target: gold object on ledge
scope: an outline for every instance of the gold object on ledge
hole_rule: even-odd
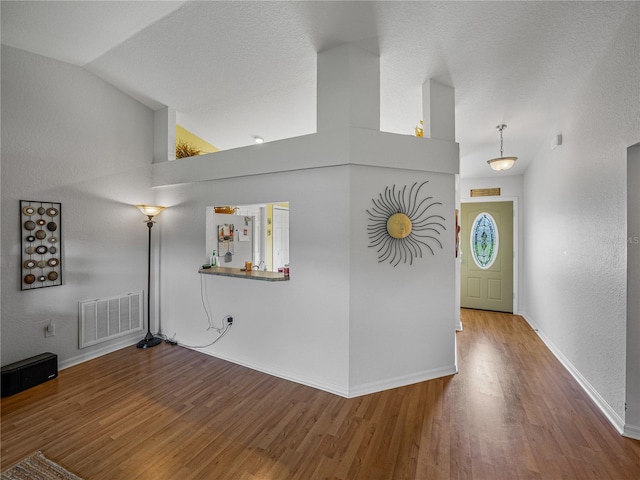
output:
[[[226,206],[220,206],[218,207],[214,207],[214,212],[220,214],[235,214],[235,213],[237,209],[236,207]]]

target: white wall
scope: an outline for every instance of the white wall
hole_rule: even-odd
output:
[[[214,310],[213,317],[219,326],[224,315],[233,314],[234,326],[222,340],[203,351],[266,372],[346,396],[351,396],[455,373],[454,328],[454,175],[457,171],[457,144],[348,128],[153,166],[159,202],[171,207],[163,214],[161,251],[162,331],[185,345],[205,345],[218,335],[209,329],[200,294],[201,286]],[[205,206],[228,205],[267,203],[285,199],[290,202],[290,282],[265,282],[197,274],[205,239]],[[429,190],[442,200],[447,229],[442,235],[444,248],[410,266],[379,265],[366,235],[367,208],[385,186],[411,184],[422,179],[430,179]],[[395,331],[390,323],[394,314],[398,317]],[[432,165],[440,173],[426,172]]]
[[[351,181],[350,330],[350,359],[349,374],[352,396],[457,373],[455,361],[455,244],[454,240],[455,210],[454,175],[447,174],[360,166],[353,168]],[[441,249],[434,240],[423,239],[433,248],[434,255],[423,245],[421,258],[414,258],[413,264],[400,262],[396,267],[387,260],[379,263],[376,248],[371,248],[367,232],[370,222],[365,210],[373,208],[372,199],[385,192],[385,187],[408,188],[426,181],[430,182],[420,190],[419,201],[429,196],[441,204],[430,208],[429,214],[444,216],[445,231],[414,232],[418,234],[430,233],[442,243]]]
[[[150,186],[150,166],[153,155],[153,113],[149,109],[86,71],[73,66],[2,45],[2,161],[1,170],[2,192],[2,258],[1,327],[2,365],[47,351],[58,354],[61,367],[80,361],[107,349],[135,342],[133,336],[82,350],[78,350],[78,301],[115,295],[134,290],[146,290],[146,264],[147,230],[140,212],[130,205],[153,201]],[[64,285],[21,292],[19,203],[20,199],[61,202]],[[56,336],[45,339],[44,328],[49,319],[56,323]]]
[[[581,85],[576,85],[574,101],[563,117],[550,127],[550,134],[563,133],[563,146],[552,151],[546,146],[542,147],[525,174],[524,185],[526,200],[524,211],[525,285],[523,313],[529,321],[540,329],[540,335],[579,380],[620,431],[624,416],[625,384],[627,236],[626,227],[626,181],[627,147],[638,142],[640,134],[640,30],[640,9],[636,8],[621,27],[609,50]]]
[[[223,317],[228,314],[234,317],[233,327],[221,341],[202,351],[259,370],[346,396],[352,396],[445,375],[455,372],[453,305],[454,297],[453,208],[454,202],[453,175],[353,166],[341,166],[203,182],[158,188],[159,203],[171,206],[162,214],[162,257],[162,331],[183,345],[204,346],[219,335],[213,330],[207,331],[208,323],[201,296],[201,287],[215,324],[221,326]],[[208,205],[270,202],[285,197],[290,201],[290,248],[291,280],[287,282],[266,282],[198,274],[205,238],[205,210]],[[429,192],[441,201],[447,229],[442,236],[443,248],[414,261],[414,266],[379,264],[374,250],[370,249],[366,231],[366,209],[371,207],[371,200],[391,184],[411,184],[425,179],[430,180]]]
[[[460,187],[460,197],[462,202],[471,198],[471,189],[477,189],[499,187],[501,191],[500,197],[519,198],[521,204],[523,204],[522,200],[523,194],[523,175],[516,175],[502,174],[504,175],[478,178],[461,178],[459,183]],[[489,200],[494,199],[498,199],[499,197],[485,197]],[[487,169],[491,168],[487,164]],[[474,200],[479,198],[474,196]]]
[[[625,431],[627,435],[640,439],[640,372],[640,330],[640,144],[628,150],[628,187],[627,216],[628,220],[627,231],[627,272],[628,276],[627,291],[627,343],[626,347],[627,357],[626,371],[627,375],[626,394],[627,408],[625,422]]]
[[[218,335],[213,331],[206,332],[207,322],[200,295],[201,281],[212,309],[213,320],[219,324],[225,314],[232,314],[234,318],[233,328],[220,342],[206,349],[207,353],[259,370],[344,395],[348,395],[348,352],[349,238],[348,207],[349,167],[335,167],[211,181],[158,188],[158,201],[171,207],[162,214],[162,331],[187,345],[203,345]],[[267,203],[283,199],[290,201],[290,250],[291,280],[287,282],[267,282],[197,274],[205,244],[205,206]]]

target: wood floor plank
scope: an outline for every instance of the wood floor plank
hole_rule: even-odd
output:
[[[640,479],[640,442],[621,437],[521,317],[509,314],[462,310],[464,331],[457,333],[459,374],[352,399],[347,399],[270,376],[190,350],[165,344],[145,351],[130,347],[62,371],[58,378],[1,401],[1,464],[4,469],[37,449],[87,480],[206,479],[227,480],[298,480],[321,479],[349,480],[550,479]]]

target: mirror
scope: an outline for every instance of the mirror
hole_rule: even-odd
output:
[[[277,272],[289,263],[289,202],[274,202],[272,203],[232,206],[212,206],[206,208],[206,249],[205,258],[207,265],[211,260],[212,251],[215,250],[217,265],[236,268],[244,268],[246,261],[251,261],[255,269]]]

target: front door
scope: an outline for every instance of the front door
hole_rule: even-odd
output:
[[[513,201],[501,202],[466,203],[461,204],[460,238],[461,261],[461,307],[513,313]]]

